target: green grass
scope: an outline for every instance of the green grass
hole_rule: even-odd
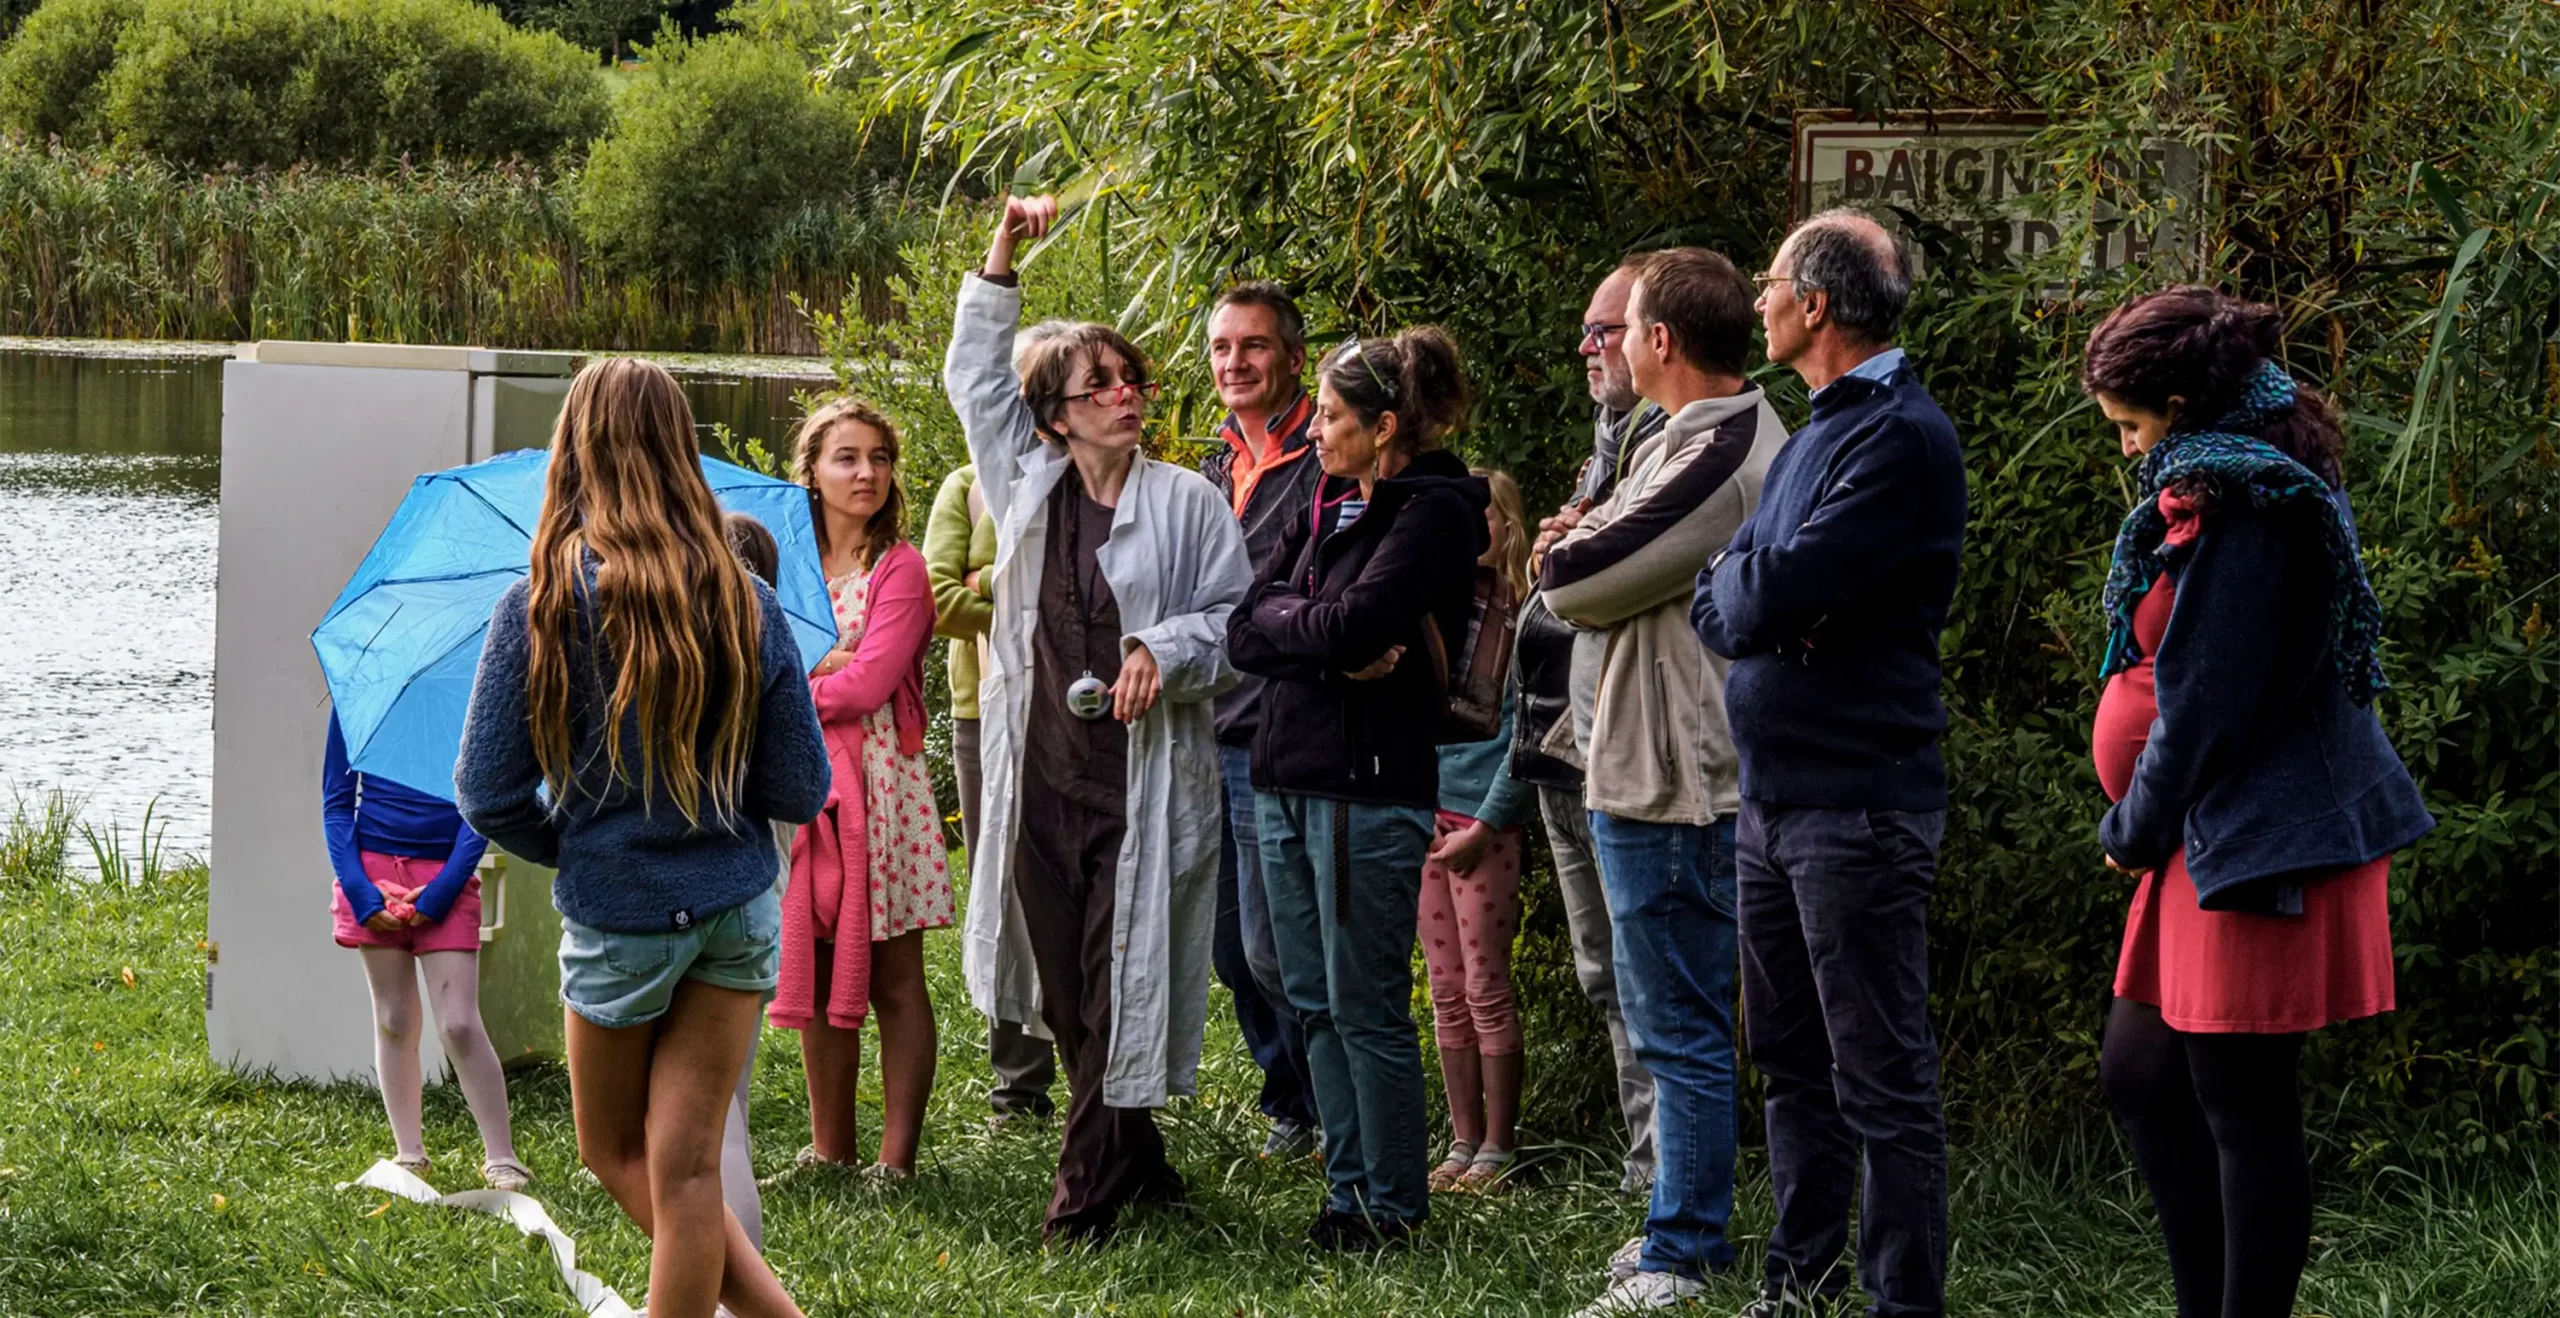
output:
[[[202,1026],[205,874],[189,864],[154,884],[111,887],[42,864],[44,805],[31,802],[0,861],[0,1315],[574,1315],[540,1248],[496,1221],[336,1190],[390,1148],[375,1096],[361,1087],[316,1088],[232,1075],[208,1062]],[[944,1067],[917,1183],[877,1194],[833,1175],[797,1182],[767,1197],[769,1244],[777,1270],[813,1315],[1561,1315],[1590,1297],[1597,1263],[1639,1223],[1641,1205],[1615,1195],[1599,1158],[1561,1150],[1507,1198],[1438,1200],[1428,1246],[1380,1261],[1318,1257],[1296,1243],[1321,1191],[1313,1165],[1260,1166],[1251,1069],[1228,1024],[1213,1024],[1202,1096],[1164,1114],[1175,1159],[1193,1182],[1195,1208],[1133,1216],[1119,1245],[1100,1253],[1044,1253],[1036,1237],[1054,1158],[1054,1129],[989,1136],[979,1124],[988,1077],[959,981],[956,937],[931,939]],[[2335,1315],[2533,1315],[2560,1311],[2560,1157],[2548,1149],[2495,1164],[2329,1176],[2302,1312]],[[1956,1154],[1954,1312],[2018,1315],[2168,1314],[2167,1283],[2143,1198],[2114,1139],[2094,1136],[2029,1153],[1980,1142]],[[564,1072],[546,1063],[513,1074],[519,1146],[543,1180],[537,1192],[579,1244],[582,1264],[638,1302],[647,1244],[575,1165]],[[754,1087],[759,1171],[777,1171],[807,1137],[795,1036],[769,1031]],[[479,1154],[458,1094],[439,1086],[428,1094],[429,1143],[444,1188],[465,1188]],[[1746,1149],[1736,1231],[1746,1253],[1741,1274],[1715,1283],[1707,1314],[1738,1308],[1771,1210],[1763,1163]]]

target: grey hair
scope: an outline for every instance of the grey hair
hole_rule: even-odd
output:
[[[1857,210],[1843,207],[1821,212],[1799,225],[1790,238],[1797,291],[1819,290],[1827,295],[1830,320],[1846,334],[1862,342],[1877,345],[1892,342],[1909,300],[1911,288],[1907,261],[1893,232]]]
[[[1032,350],[1040,344],[1076,327],[1078,322],[1062,318],[1050,318],[1021,329],[1017,332],[1013,348],[1013,366],[1019,376]]]

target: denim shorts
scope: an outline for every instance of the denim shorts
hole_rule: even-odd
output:
[[[698,922],[687,930],[664,932],[621,932],[596,929],[563,916],[560,951],[561,999],[567,1007],[598,1027],[617,1029],[644,1024],[667,1013],[679,982],[689,977],[726,989],[758,993],[769,1002],[779,979],[780,893],[778,886],[745,903]]]

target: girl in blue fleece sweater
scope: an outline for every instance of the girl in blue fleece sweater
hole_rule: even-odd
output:
[[[729,550],[719,508],[703,475],[690,407],[665,370],[633,359],[605,359],[573,380],[554,437],[545,500],[532,537],[530,575],[499,600],[483,651],[456,771],[458,806],[474,828],[513,853],[556,868],[567,1052],[581,1158],[653,1242],[649,1310],[660,1318],[709,1318],[720,1304],[742,1318],[796,1318],[799,1312],[721,1197],[722,1114],[778,978],[780,922],[774,821],[807,823],[826,799],[830,772],[800,654],[774,596]]]

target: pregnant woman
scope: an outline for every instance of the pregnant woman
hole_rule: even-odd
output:
[[[476,870],[487,845],[450,804],[388,780],[351,771],[341,728],[333,714],[328,729],[322,780],[324,831],[336,884],[331,897],[336,942],[362,954],[374,1009],[377,1081],[393,1132],[397,1164],[423,1177],[430,1169],[422,1132],[420,975],[424,974],[439,1034],[482,1138],[484,1181],[494,1189],[521,1190],[533,1179],[513,1149],[504,1077],[480,1016],[478,1001],[481,896]]]
[[[2369,706],[2384,684],[2375,650],[2381,612],[2363,571],[2339,467],[2343,436],[2327,400],[2295,383],[2274,359],[2282,320],[2276,310],[2194,286],[2155,292],[2117,309],[2092,336],[2082,379],[2138,464],[2140,500],[2122,525],[2104,598],[2111,630],[2094,738],[2095,763],[2112,805],[2099,829],[2109,867],[2137,876],[2101,1059],[2102,1084],[2126,1127],[2164,1234],[2181,1318],[2283,1318],[2290,1313],[2310,1240],[2311,1191],[2296,1070],[2309,1031],[2393,1008],[2393,951],[2387,903],[2391,852],[2415,842],[2434,822]]]

